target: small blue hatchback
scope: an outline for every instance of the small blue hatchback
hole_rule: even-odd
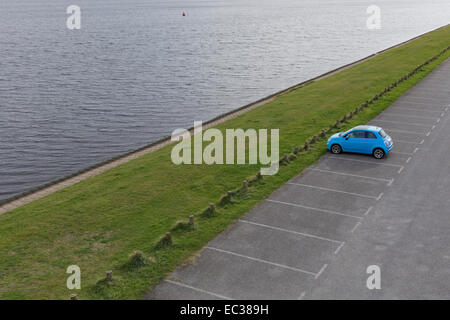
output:
[[[377,159],[382,159],[385,155],[389,154],[389,152],[393,147],[393,142],[390,136],[389,137],[381,127],[374,126],[362,125],[353,128],[345,132],[340,132],[333,135],[328,139],[327,145],[327,149],[336,154],[343,152],[347,152],[368,154],[372,154]]]

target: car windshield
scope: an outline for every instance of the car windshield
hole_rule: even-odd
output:
[[[340,137],[344,136],[345,135],[351,131],[352,129],[349,130],[344,132],[341,132],[337,135]]]
[[[387,136],[386,132],[382,129],[382,130],[379,131],[379,134],[383,137],[381,138],[386,138]]]

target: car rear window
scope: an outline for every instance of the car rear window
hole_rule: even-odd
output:
[[[388,137],[387,136],[387,135],[383,129],[379,131],[379,134],[384,138]]]

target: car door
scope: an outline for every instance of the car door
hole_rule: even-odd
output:
[[[367,153],[371,154],[373,151],[378,145],[379,141],[377,137],[373,132],[367,131],[366,134],[366,153]]]
[[[346,136],[343,148],[345,152],[346,151],[349,152],[366,153],[367,147],[365,143],[366,141],[365,135],[365,131],[360,130],[356,130],[351,132]]]

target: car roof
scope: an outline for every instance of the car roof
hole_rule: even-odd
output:
[[[383,129],[382,128],[377,126],[364,125],[360,125],[350,129],[353,130],[359,130],[374,131],[378,132]]]

